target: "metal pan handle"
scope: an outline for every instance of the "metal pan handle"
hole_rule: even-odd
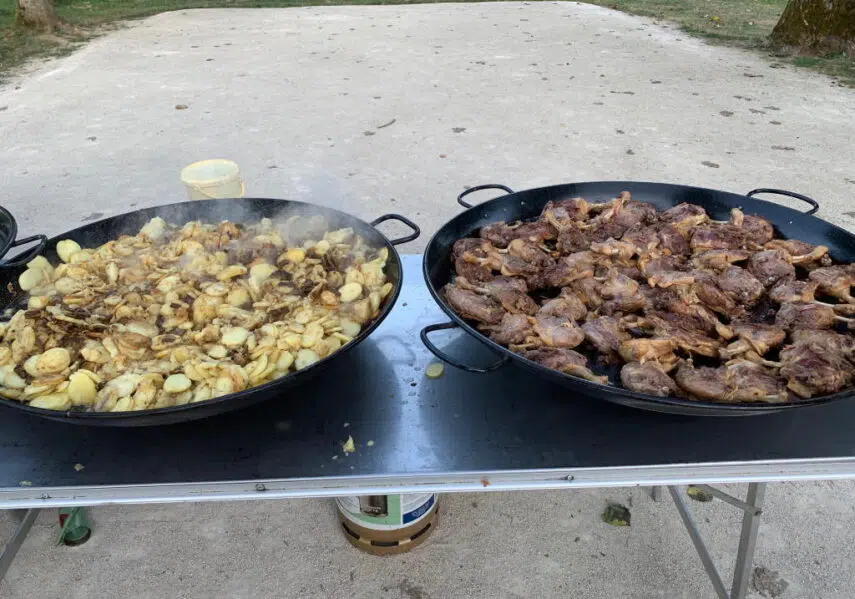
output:
[[[47,242],[47,235],[41,234],[14,241],[9,248],[17,247],[29,243],[38,241],[38,244],[23,254],[10,261],[0,263],[0,267],[4,268],[21,266],[34,258],[42,252],[46,246]]]
[[[401,222],[413,230],[411,234],[389,241],[393,246],[416,240],[420,235],[421,231],[418,225],[402,215],[391,213],[379,217],[370,222],[371,226],[375,226],[385,221],[394,220]]]
[[[472,187],[461,193],[457,198],[457,203],[466,208],[472,208],[473,205],[463,200],[463,198],[472,193],[483,190],[492,189],[497,189],[502,190],[509,194],[515,193],[512,189],[506,186],[499,184],[485,184]]]
[[[811,209],[804,213],[813,216],[819,209],[819,203],[815,200],[807,196],[797,193],[785,190],[781,190],[772,188],[759,188],[751,191],[746,194],[747,197],[751,197],[758,194],[763,193],[781,195],[801,200],[811,205]]]
[[[457,324],[449,321],[448,323],[434,324],[424,327],[420,332],[420,338],[422,342],[436,357],[454,367],[470,373],[482,374],[491,372],[505,365],[509,360],[508,356],[503,356],[499,361],[487,367],[483,368],[473,367],[462,363],[444,353],[429,340],[428,334],[440,330],[444,330],[458,328]]]

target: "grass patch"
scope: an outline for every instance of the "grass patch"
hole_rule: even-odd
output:
[[[711,43],[769,52],[768,38],[789,0],[584,0],[590,3],[623,11],[629,13],[677,23],[684,32],[705,39]],[[842,53],[823,56],[770,56],[777,62],[814,70],[835,77],[841,84],[855,87],[855,57],[848,57]]]
[[[120,21],[142,18],[162,12],[195,8],[224,8],[285,7],[323,5],[412,4],[437,2],[442,0],[56,0],[57,11],[61,18],[78,29],[74,35],[50,36],[37,35],[21,31],[15,24],[15,0],[1,0],[0,5],[0,82],[5,74],[30,59],[67,54],[110,24]],[[767,40],[788,0],[585,0],[590,3],[638,15],[675,22],[688,34],[704,38],[712,43],[764,51],[768,51]],[[855,58],[842,55],[820,56],[774,57],[776,61],[815,70],[838,78],[841,83],[855,86]]]

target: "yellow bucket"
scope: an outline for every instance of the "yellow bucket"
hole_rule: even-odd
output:
[[[187,188],[189,200],[199,200],[219,198],[228,198],[243,197],[245,189],[237,164],[229,160],[221,159],[211,159],[192,163],[182,169],[180,176],[182,182]]]

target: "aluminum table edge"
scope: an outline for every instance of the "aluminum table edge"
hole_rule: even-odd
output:
[[[417,474],[359,475],[335,477],[157,484],[63,487],[21,487],[0,489],[0,509],[12,509],[130,504],[224,501],[260,499],[331,497],[347,495],[371,495],[400,493],[509,491],[644,486],[855,479],[855,457],[784,460],[702,463],[594,468],[421,473]]]

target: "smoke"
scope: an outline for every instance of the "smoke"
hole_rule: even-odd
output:
[[[297,193],[297,199],[304,202],[320,205],[347,212],[347,201],[341,185],[337,179],[328,174],[328,171],[316,170],[307,175],[291,175],[292,184]]]

